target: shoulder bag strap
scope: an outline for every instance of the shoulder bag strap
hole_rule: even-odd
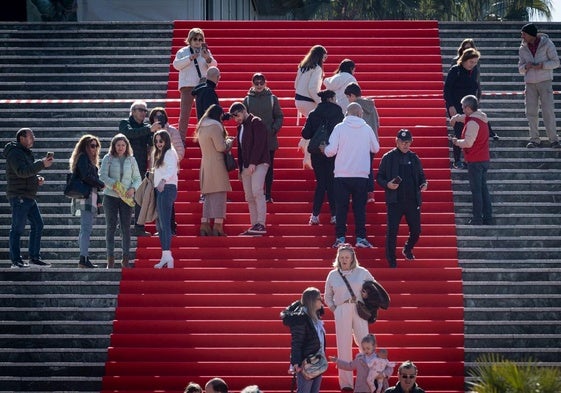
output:
[[[199,78],[203,77],[202,76],[197,59],[196,57],[193,61]],[[194,52],[192,48],[190,46],[189,50],[190,49],[191,54],[194,54]]]
[[[347,279],[346,278],[338,268],[338,271],[345,283],[352,297],[353,301],[356,301],[356,297]]]

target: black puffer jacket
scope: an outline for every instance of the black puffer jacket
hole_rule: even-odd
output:
[[[35,160],[32,151],[18,142],[10,142],[5,146],[3,154],[6,159],[6,174],[7,182],[6,193],[8,198],[21,197],[34,199],[37,193],[39,185],[37,174],[44,169],[43,160]]]
[[[305,311],[301,302],[297,300],[280,313],[284,324],[290,328],[292,337],[291,344],[291,365],[297,364],[301,365],[304,359],[308,356],[316,353],[321,347],[321,343],[311,318]],[[318,312],[318,316],[323,315],[323,308]]]

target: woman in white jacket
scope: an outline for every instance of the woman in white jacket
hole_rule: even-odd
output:
[[[172,237],[171,226],[171,215],[173,204],[177,196],[178,174],[177,176],[178,157],[171,143],[171,138],[169,133],[165,130],[161,130],[154,133],[153,142],[155,147],[153,156],[154,182],[156,193],[156,207],[158,215],[157,222],[157,228],[160,240],[162,251],[162,256],[160,262],[153,267],[158,268],[162,268],[166,266],[169,268],[174,268],[174,261],[171,251],[171,241]]]
[[[185,141],[192,106],[194,98],[191,93],[194,87],[201,83],[201,78],[206,78],[208,68],[212,66],[217,66],[217,62],[213,57],[205,42],[205,38],[202,29],[198,28],[192,28],[189,32],[185,42],[188,46],[181,48],[177,53],[172,65],[179,73],[178,88],[181,96],[179,122],[178,128],[183,142]]]
[[[349,106],[349,101],[344,92],[346,87],[351,83],[357,83],[357,79],[353,76],[355,68],[355,62],[349,59],[343,59],[332,77],[325,78],[324,83],[326,89],[334,91],[336,94],[336,102],[342,109],[345,114],[348,104]]]
[[[322,45],[314,45],[299,64],[297,74],[294,85],[295,89],[295,105],[298,111],[306,117],[317,105],[321,100],[318,93],[321,89],[323,74],[323,64],[327,58],[327,51]]]

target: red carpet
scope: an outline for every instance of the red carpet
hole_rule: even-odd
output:
[[[297,64],[312,45],[323,44],[330,54],[323,70],[330,76],[345,56],[357,63],[355,75],[366,95],[375,96],[382,126],[380,130],[382,151],[377,155],[376,168],[383,153],[395,145],[395,134],[399,128],[408,127],[414,135],[413,149],[421,157],[430,186],[423,199],[423,234],[415,250],[416,260],[410,263],[398,258],[399,269],[389,269],[384,258],[385,210],[383,190],[376,188],[376,203],[368,205],[367,230],[375,249],[357,251],[359,260],[384,285],[393,298],[390,309],[379,313],[379,319],[370,329],[378,338],[378,346],[388,348],[391,361],[413,360],[419,367],[419,384],[428,392],[464,392],[463,309],[461,271],[458,266],[454,217],[443,101],[433,96],[442,92],[441,62],[437,22],[339,22],[185,22],[176,22],[170,64],[192,26],[203,28],[211,51],[218,61],[222,76],[217,91],[224,108],[247,94],[253,72],[264,72],[269,86],[280,99],[286,117],[275,161],[274,204],[268,204],[268,236],[257,238],[235,236],[247,228],[250,222],[240,183],[232,173],[233,192],[229,193],[228,216],[224,226],[229,238],[197,237],[202,206],[199,202],[198,170],[200,158],[199,148],[189,140],[186,158],[183,162],[177,205],[178,236],[172,240],[176,269],[159,271],[152,268],[161,255],[158,238],[139,238],[136,269],[124,270],[103,386],[103,392],[181,392],[190,380],[203,385],[210,377],[224,377],[233,392],[256,383],[267,393],[289,391],[291,379],[288,374],[290,335],[279,319],[279,312],[310,285],[322,289],[335,256],[333,225],[308,226],[314,182],[313,171],[302,169],[302,155],[296,149],[303,121],[297,127],[293,85]],[[336,354],[332,312],[326,312],[327,355]],[[338,391],[335,366],[331,365],[322,382],[322,392]],[[177,74],[171,65],[168,98],[178,98]],[[172,124],[177,122],[178,102],[167,104]],[[406,241],[406,225],[401,225],[398,248]],[[193,134],[196,116],[194,109],[189,134]],[[234,123],[227,124],[229,134],[235,134]],[[327,208],[320,218],[327,222]]]

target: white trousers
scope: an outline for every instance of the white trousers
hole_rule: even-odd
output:
[[[362,339],[369,333],[367,321],[359,317],[356,308],[356,304],[352,303],[345,303],[336,307],[334,314],[335,320],[337,347],[338,352],[337,357],[342,360],[350,362],[353,358],[353,338],[359,349]],[[349,387],[353,388],[353,371],[349,371],[338,369],[340,388]]]

